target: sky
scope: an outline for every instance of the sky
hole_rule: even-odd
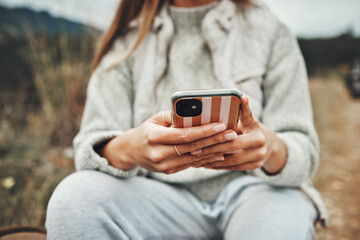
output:
[[[297,35],[303,37],[327,37],[336,35],[345,31],[350,28],[360,37],[360,0],[263,0],[278,17]],[[119,0],[25,0],[0,0],[0,4],[11,7],[19,7],[26,6],[38,11],[46,10],[54,16],[62,17],[66,18],[90,25],[103,30],[107,28],[113,17]]]

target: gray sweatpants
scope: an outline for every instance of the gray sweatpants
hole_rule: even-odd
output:
[[[295,189],[274,187],[254,177],[244,176],[234,179],[225,187],[216,201],[212,203],[206,203],[198,200],[182,186],[167,184],[156,180],[139,177],[124,179],[119,179],[97,171],[80,171],[69,176],[61,182],[52,195],[48,206],[46,224],[48,239],[160,239],[176,240],[181,239],[232,239],[279,240],[314,239],[314,223],[317,213],[311,202],[302,193]]]

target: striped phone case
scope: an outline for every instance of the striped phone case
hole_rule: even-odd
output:
[[[174,93],[172,97],[173,115],[173,127],[179,128],[197,126],[214,122],[221,122],[225,123],[228,129],[236,130],[240,112],[241,94],[237,89],[218,89],[216,90],[183,91]],[[189,116],[188,110],[194,109],[202,107],[195,114]],[[188,106],[184,107],[184,102],[189,102]],[[185,109],[180,109],[181,107]]]

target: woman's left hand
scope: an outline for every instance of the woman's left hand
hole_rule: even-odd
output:
[[[252,170],[258,168],[263,167],[265,171],[272,174],[281,171],[286,162],[287,156],[286,147],[284,143],[274,132],[254,118],[249,106],[249,99],[245,95],[242,99],[240,120],[236,139],[231,141],[210,146],[202,149],[201,154],[223,153],[225,160],[213,162],[199,161],[192,167],[202,167],[214,169],[239,170]]]

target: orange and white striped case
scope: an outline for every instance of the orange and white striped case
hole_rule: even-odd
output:
[[[237,125],[239,119],[241,100],[241,94],[238,90],[234,89],[218,89],[216,90],[209,90],[187,91],[183,91],[174,93],[172,97],[173,115],[173,127],[179,128],[197,126],[209,123],[216,122],[222,122],[227,125],[227,129],[232,129],[236,131]],[[197,116],[185,117],[180,116],[177,112],[176,106],[178,102],[185,99],[195,99],[201,101],[202,109],[201,113]]]

